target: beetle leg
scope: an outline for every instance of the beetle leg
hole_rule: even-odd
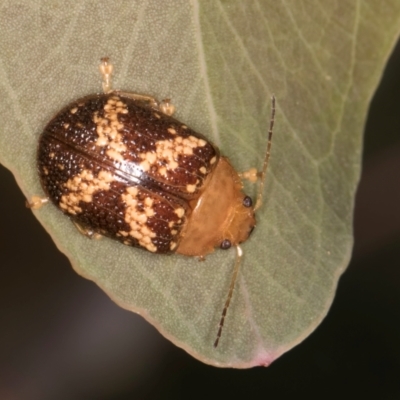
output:
[[[165,99],[160,102],[152,96],[144,95],[133,93],[121,91],[113,91],[111,81],[111,77],[113,70],[113,66],[110,62],[109,57],[103,57],[100,64],[99,68],[102,75],[102,82],[103,92],[106,93],[115,92],[120,95],[124,97],[132,98],[132,99],[146,103],[150,106],[160,111],[166,115],[170,116],[175,112],[175,108],[169,99]]]
[[[46,198],[42,198],[38,196],[32,196],[29,202],[28,199],[25,204],[26,204],[26,207],[31,209],[34,210],[40,209],[43,205],[49,201],[49,198],[45,197]]]
[[[101,239],[102,237],[102,235],[85,226],[81,224],[76,221],[72,220],[73,223],[79,232],[83,235],[91,239]]]
[[[116,90],[115,93],[122,96],[123,97],[130,98],[137,101],[141,102],[146,103],[151,107],[155,109],[159,110],[159,101],[153,97],[147,95],[143,95],[135,93],[128,92]]]
[[[253,183],[255,183],[260,177],[259,173],[256,168],[252,168],[247,171],[246,171],[239,173],[240,178],[242,179],[246,179]]]
[[[113,70],[113,66],[110,62],[109,64],[109,59],[108,57],[104,57],[101,59],[101,63],[99,67],[100,71],[102,75],[102,85],[104,93],[108,93],[112,91],[111,76]]]
[[[166,115],[171,116],[175,110],[175,106],[172,104],[170,99],[165,99],[160,102],[155,98],[151,96],[134,93],[127,92],[123,91],[115,91],[116,94],[141,102],[146,103],[151,107],[161,112]]]
[[[163,99],[159,105],[159,110],[165,114],[169,116],[173,115],[175,111],[175,106],[172,104],[170,99]]]

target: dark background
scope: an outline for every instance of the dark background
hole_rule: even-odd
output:
[[[140,317],[119,308],[93,283],[78,276],[24,204],[25,200],[10,172],[0,166],[1,207],[0,224],[1,275],[0,286],[0,400],[37,400],[92,399],[101,400],[138,399],[267,398],[283,399],[302,396],[314,399],[358,398],[369,399],[400,399],[400,182],[400,44],[391,57],[382,81],[372,103],[366,128],[363,173],[356,200],[355,223],[355,245],[351,264],[341,279],[336,297],[327,318],[305,341],[273,363],[270,367],[247,370],[218,369],[200,363],[170,343]]]

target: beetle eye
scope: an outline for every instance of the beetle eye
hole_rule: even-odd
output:
[[[248,208],[252,206],[253,203],[251,197],[247,196],[245,196],[243,200],[243,206]]]
[[[227,239],[226,239],[224,240],[223,240],[220,246],[220,248],[225,250],[230,248],[231,246],[231,241]]]

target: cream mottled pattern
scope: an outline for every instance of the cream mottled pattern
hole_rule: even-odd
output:
[[[192,155],[195,148],[205,146],[207,142],[205,140],[191,136],[185,138],[178,136],[171,140],[161,140],[156,143],[156,150],[151,152],[141,153],[139,155],[143,161],[140,164],[143,170],[147,171],[154,165],[159,165],[158,173],[163,176],[167,176],[167,171],[176,169],[179,166],[178,161],[178,155]],[[175,128],[169,127],[168,132],[172,135],[176,134]]]
[[[129,225],[131,229],[129,232],[124,231],[120,231],[119,234],[126,237],[129,235],[137,240],[141,246],[152,252],[157,252],[157,247],[152,243],[151,239],[156,237],[156,233],[149,228],[146,223],[149,217],[154,216],[155,212],[153,208],[154,199],[146,197],[143,202],[139,202],[138,198],[139,190],[137,187],[128,187],[125,193],[121,195],[122,199],[126,206],[125,216],[125,220]]]
[[[107,146],[106,154],[113,160],[117,162],[121,162],[125,159],[122,154],[127,150],[125,145],[122,141],[122,135],[118,132],[123,128],[123,124],[118,121],[118,114],[127,114],[128,112],[126,105],[118,96],[110,97],[104,107],[104,117],[99,116],[98,111],[94,115],[93,120],[96,125],[96,130],[98,137],[96,144],[97,146],[102,147]]]
[[[114,180],[113,175],[109,172],[104,170],[100,171],[97,177],[94,177],[93,173],[89,170],[85,169],[75,176],[64,183],[64,187],[68,189],[69,193],[62,195],[59,205],[61,209],[65,210],[70,214],[76,215],[78,213],[82,212],[82,210],[79,206],[79,202],[82,201],[88,203],[92,202],[94,193],[103,190],[110,190],[110,183]]]

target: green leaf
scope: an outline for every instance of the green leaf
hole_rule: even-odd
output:
[[[92,241],[80,235],[71,223],[52,204],[34,212],[61,250],[68,256],[77,272],[94,281],[121,306],[141,314],[173,342],[207,364],[242,368],[268,364],[305,338],[325,316],[332,301],[339,276],[347,266],[352,248],[352,219],[354,196],[360,173],[361,138],[368,106],[392,47],[399,33],[400,7],[398,0],[342,1],[288,1],[146,0],[110,2],[101,0],[74,1],[67,8],[64,2],[54,0],[3,2],[0,15],[0,122],[0,159],[15,175],[26,197],[43,194],[35,168],[35,155],[38,136],[49,119],[71,100],[100,90],[99,58],[110,55],[115,68],[114,87],[174,100],[179,119],[211,138],[239,171],[261,165],[265,149],[272,93],[277,97],[277,112],[271,159],[262,207],[257,214],[258,225],[251,238],[243,244],[244,258],[219,347],[214,350],[213,345],[235,258],[235,252],[218,250],[203,262],[184,256],[158,256],[105,239]],[[253,196],[256,189],[246,183],[246,191]]]

